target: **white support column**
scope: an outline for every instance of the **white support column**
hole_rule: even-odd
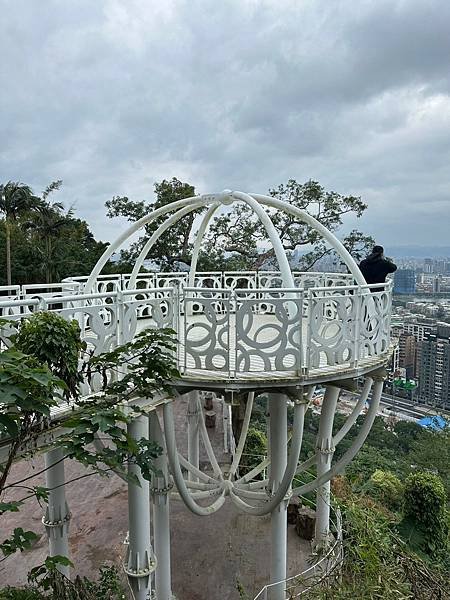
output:
[[[172,600],[171,581],[170,527],[169,491],[172,486],[169,477],[167,456],[160,424],[157,412],[152,412],[150,416],[150,439],[157,443],[163,449],[163,453],[154,462],[155,467],[161,474],[157,476],[154,475],[152,479],[151,498],[153,510],[153,537],[154,549],[157,561],[157,566],[155,572],[155,588],[156,600]]]
[[[269,489],[273,493],[281,483],[287,464],[287,397],[283,394],[271,392],[268,396],[268,410],[270,418],[270,453],[271,463]],[[285,600],[285,585],[287,562],[287,501],[283,500],[271,513],[271,564],[270,583],[283,582],[270,588],[270,600]]]
[[[196,389],[188,394],[188,410],[187,414],[188,424],[188,460],[194,467],[199,468],[199,401],[198,403],[199,393]],[[188,480],[193,481],[198,481],[198,479],[189,472],[188,475]]]
[[[68,532],[71,515],[68,508],[65,495],[65,480],[64,457],[63,449],[59,448],[55,448],[47,452],[44,456],[46,486],[50,491],[48,497],[48,503],[45,516],[42,520],[47,532],[49,543],[49,550],[50,556],[60,555],[69,558]],[[70,567],[59,566],[58,569],[62,574],[69,578]]]
[[[324,395],[317,439],[317,476],[319,477],[325,473],[330,469],[333,455],[335,450],[332,435],[334,416],[340,391],[340,388],[332,386],[326,386],[326,390]],[[317,546],[327,544],[329,533],[330,501],[330,480],[317,488],[316,497],[316,521],[315,544]]]
[[[270,425],[269,402],[267,402],[265,416],[266,429],[267,441],[267,455],[270,459],[271,454],[271,442],[270,438],[271,432]],[[267,467],[267,478],[269,478],[270,480],[270,475],[271,469],[270,460]]]
[[[229,417],[228,406],[222,398],[222,416],[223,438],[223,447],[226,454],[230,453],[230,448],[231,444],[228,439],[229,427]]]
[[[128,577],[135,600],[149,600],[151,593],[151,574],[155,569],[155,562],[151,546],[150,529],[150,508],[149,483],[142,478],[140,468],[131,462],[128,467],[128,473],[138,478],[140,486],[130,482],[128,486],[129,543],[124,569]],[[149,427],[148,417],[141,415],[133,420],[128,426],[128,432],[134,439],[139,440],[143,438],[148,439]]]

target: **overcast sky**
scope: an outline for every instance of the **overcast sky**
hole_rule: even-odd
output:
[[[121,232],[122,223],[106,219],[104,202],[114,195],[128,195],[131,199],[153,199],[153,182],[175,176],[196,186],[198,192],[213,192],[228,188],[264,193],[291,177],[301,182],[311,178],[340,193],[361,195],[370,207],[358,226],[384,244],[449,244],[450,219],[450,0],[361,1],[255,0],[0,0],[0,180],[21,180],[40,192],[51,180],[64,179],[64,188],[55,198],[75,207],[77,215],[87,220],[98,238],[109,241]]]

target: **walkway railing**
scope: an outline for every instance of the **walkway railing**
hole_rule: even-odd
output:
[[[13,294],[0,297],[0,318],[18,319],[37,310],[57,311],[66,318],[77,320],[89,349],[98,354],[130,340],[144,327],[173,328],[179,343],[176,358],[179,371],[186,377],[197,377],[202,374],[231,379],[258,377],[304,377],[337,370],[349,370],[381,364],[389,356],[392,283],[375,286],[379,290],[371,292],[368,286],[345,285],[348,275],[314,273],[302,274],[304,287],[288,289],[273,286],[279,274],[243,273],[199,274],[196,284],[214,281],[214,285],[190,287],[185,285],[185,274],[155,274],[158,286],[146,287],[126,289],[126,276],[104,279],[97,283],[95,294],[83,293],[83,283],[74,279],[57,284],[16,287]],[[217,287],[219,281],[228,283],[230,287]],[[238,288],[245,280],[248,287]],[[257,287],[263,282],[270,287]],[[316,285],[327,281],[326,287]]]
[[[265,289],[283,286],[281,275],[279,271],[229,271],[221,272],[197,272],[194,279],[194,287],[205,288],[224,288],[230,290],[238,288],[253,289]],[[306,289],[313,287],[335,287],[343,285],[351,285],[355,283],[352,275],[347,273],[329,273],[292,271],[295,287]],[[160,273],[149,273],[138,275],[134,288],[140,289],[160,287],[177,287],[181,289],[189,286],[189,274],[185,272],[165,272]],[[130,278],[129,274],[122,275],[100,275],[96,282],[96,291],[101,292],[127,289]],[[67,278],[63,283],[80,285],[81,290],[89,277],[77,277]]]

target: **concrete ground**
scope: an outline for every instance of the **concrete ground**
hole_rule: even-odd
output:
[[[198,517],[190,512],[180,500],[171,500],[171,545],[173,590],[179,600],[239,600],[238,583],[251,599],[267,583],[270,566],[270,520],[264,517],[253,517],[238,512],[229,500],[216,514],[206,517]],[[93,475],[68,485],[66,494],[72,517],[70,528],[70,546],[71,558],[78,574],[93,577],[104,562],[120,565],[125,551],[124,541],[128,528],[126,484],[115,476],[107,478]],[[0,586],[25,584],[27,572],[34,566],[42,562],[47,555],[47,541],[41,519],[44,508],[34,501],[26,504],[19,513],[6,513],[0,517],[0,539],[4,539],[14,527],[20,526],[40,533],[41,537],[31,550],[12,556],[0,563]],[[289,526],[288,540],[289,576],[304,570],[309,552],[309,543],[299,539],[293,527]],[[16,481],[43,468],[43,458],[38,456],[28,461],[21,461],[14,465],[10,481]],[[176,416],[176,429],[181,448],[185,448],[185,433],[186,427],[185,404],[177,399]],[[73,461],[66,461],[66,481],[88,473],[83,467]],[[218,413],[216,431],[211,434],[217,457],[221,456],[221,417]],[[27,485],[43,485],[43,474],[27,482]],[[202,451],[201,462],[206,458]],[[217,404],[216,411],[222,410]]]

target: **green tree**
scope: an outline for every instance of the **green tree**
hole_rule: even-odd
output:
[[[399,446],[398,437],[388,429],[383,418],[378,415],[375,419],[371,429],[366,439],[367,444],[375,448],[382,450],[386,450],[397,451]],[[357,428],[358,430],[363,421],[363,417],[359,417],[357,421]]]
[[[0,185],[0,211],[4,216],[5,233],[7,286],[12,285],[11,266],[11,231],[18,218],[28,212],[38,204],[38,198],[34,196],[30,187],[22,183],[9,181],[5,184]]]
[[[272,264],[274,260],[274,250],[268,242],[267,234],[263,225],[248,205],[243,203],[238,203],[228,212],[215,218],[206,237],[205,250],[211,256],[227,256],[237,262],[241,268],[256,269]],[[360,217],[368,206],[359,197],[342,195],[332,191],[326,191],[318,182],[310,180],[302,185],[291,178],[286,184],[282,184],[268,193],[273,196],[303,210],[317,219],[333,233],[342,226],[345,215]],[[278,210],[268,208],[267,210],[276,228],[284,248],[290,254],[305,248],[305,254],[300,258],[299,267],[303,270],[309,270],[322,258],[331,253],[320,234],[297,218]],[[354,229],[343,239],[343,243],[354,256],[358,260],[375,240]]]
[[[349,481],[355,484],[358,489],[367,482],[373,473],[378,469],[395,473],[397,475],[402,475],[402,465],[399,463],[397,454],[391,450],[386,450],[382,451],[366,443],[357,454],[356,456],[346,468],[345,474]]]
[[[379,469],[375,470],[370,479],[369,493],[388,508],[393,510],[397,510],[401,508],[403,500],[404,487],[399,478],[390,472]]]
[[[264,432],[254,427],[249,427],[246,440],[243,451],[243,455],[240,464],[239,472],[240,476],[244,475],[259,464],[267,455],[267,438]]]
[[[156,197],[154,203],[147,203],[143,201],[132,201],[127,197],[114,197],[106,203],[108,218],[122,216],[133,222],[159,208],[188,197],[195,196],[195,189],[191,184],[182,182],[176,178],[155,183],[154,188]],[[178,262],[190,263],[191,259],[192,245],[190,238],[196,216],[201,213],[203,209],[199,209],[192,212],[172,226],[169,230],[162,235],[150,251],[147,258],[156,262],[162,270],[175,270]],[[154,231],[167,219],[167,215],[157,219],[145,227],[145,234],[135,243],[131,247],[129,251],[123,253],[122,258],[124,264],[130,266]]]
[[[48,367],[54,375],[64,383],[64,395],[67,400],[76,399],[78,395],[78,386],[82,379],[79,370],[79,361],[81,352],[87,347],[80,337],[80,328],[77,321],[67,321],[54,312],[37,312],[21,322],[18,332],[10,338],[18,350],[35,358],[39,363]]]
[[[394,427],[394,432],[397,436],[399,449],[404,453],[408,453],[411,449],[415,441],[420,439],[420,438],[424,433],[424,428],[414,422],[408,421],[398,421]]]
[[[30,215],[29,219],[22,223],[22,228],[29,231],[39,266],[44,275],[47,284],[71,275],[83,275],[90,271],[106,246],[100,242],[96,242],[86,223],[74,217],[72,208],[65,212],[63,203],[57,202],[49,203],[48,196],[62,187],[62,179],[51,183],[43,192],[42,198]]]
[[[12,259],[12,269],[13,279],[16,284],[42,283],[46,278],[46,265],[51,271],[51,281],[60,281],[66,277],[77,275],[88,275],[108,244],[95,239],[86,222],[73,216],[71,211],[64,213],[60,213],[56,218],[57,224],[56,229],[52,227],[53,215],[50,216],[51,253],[46,252],[46,246],[43,237],[46,228],[41,228],[39,221],[40,217],[28,214],[26,219],[19,219],[11,234],[11,239],[14,244],[15,250]],[[0,262],[5,255],[5,229],[0,226]],[[6,283],[5,272],[0,269],[0,285]],[[36,223],[36,227],[29,227],[30,222]],[[108,264],[105,271],[114,266]],[[50,257],[48,261],[43,260],[45,256]]]
[[[96,240],[86,221],[74,217],[70,214],[66,214],[65,218],[66,222],[62,230],[62,235],[58,236],[54,243],[54,277],[59,281],[66,277],[77,275],[89,275],[98,260],[108,245],[107,243]]]
[[[274,252],[269,243],[265,229],[250,207],[243,203],[236,203],[230,211],[213,219],[205,240],[204,247],[200,254],[198,266],[204,270],[225,270],[256,269],[273,264]],[[327,191],[317,182],[311,181],[301,184],[292,179],[285,184],[270,190],[270,194],[304,210],[316,218],[332,231],[336,231],[342,226],[345,215],[360,217],[368,206],[359,197],[342,195]],[[299,268],[306,270],[311,268],[322,258],[331,252],[317,232],[299,220],[278,210],[267,209],[279,234],[283,245],[288,254],[304,249],[308,250],[301,258]],[[159,207],[196,194],[193,186],[175,178],[155,184],[156,199],[154,203],[130,201],[128,197],[115,197],[106,203],[108,217],[122,216],[133,222]],[[195,218],[202,210],[192,212],[162,236],[150,252],[148,258],[156,261],[163,269],[172,270],[179,260],[190,265],[192,248],[190,240]],[[358,260],[374,241],[370,236],[366,236],[354,229],[344,238],[343,243],[354,256]],[[123,255],[124,265],[129,266],[136,257],[147,239],[167,217],[162,217],[146,227],[145,235]]]
[[[422,470],[431,470],[440,476],[446,490],[446,494],[450,497],[450,427],[447,427],[442,430],[431,431],[425,429],[420,436],[412,442],[410,452],[408,455],[409,464]]]
[[[63,213],[63,205],[60,203],[48,203],[44,202],[37,206],[31,218],[25,225],[28,229],[34,232],[35,235],[42,244],[42,249],[39,244],[35,247],[41,252],[41,264],[45,274],[45,282],[49,283],[53,282],[53,275],[55,263],[54,248],[54,240],[60,235],[62,230],[67,224],[67,217],[72,216],[68,213],[66,217]]]
[[[13,461],[23,447],[31,442],[36,446],[36,438],[50,426],[51,409],[65,399],[76,399],[81,376],[88,384],[95,373],[103,378],[105,394],[85,398],[65,416],[61,415],[65,431],[52,443],[64,449],[64,455],[92,468],[85,476],[95,473],[106,474],[113,470],[131,481],[136,481],[128,474],[127,465],[132,461],[140,467],[144,478],[150,479],[153,469],[153,460],[160,454],[160,448],[150,440],[136,441],[129,437],[124,426],[135,416],[141,413],[140,409],[131,405],[129,411],[124,411],[123,402],[134,397],[149,398],[163,390],[171,392],[169,382],[178,376],[174,363],[173,330],[146,330],[137,335],[135,339],[109,353],[93,357],[88,355],[81,372],[78,367],[84,348],[77,322],[68,323],[56,313],[35,313],[18,322],[1,321],[2,338],[9,337],[8,347],[0,347],[0,438],[8,444],[7,460],[0,465],[0,515],[5,512],[17,512],[30,497],[46,501],[49,491],[41,487],[30,487],[27,483],[36,473],[17,482],[8,479]],[[36,539],[35,533],[18,528],[0,544],[3,559],[17,551],[29,548]],[[3,495],[8,490],[27,490],[19,500],[7,501]],[[97,433],[110,439],[111,445],[94,448],[92,443]],[[116,381],[116,372],[124,370],[124,365],[128,366],[121,379]]]

